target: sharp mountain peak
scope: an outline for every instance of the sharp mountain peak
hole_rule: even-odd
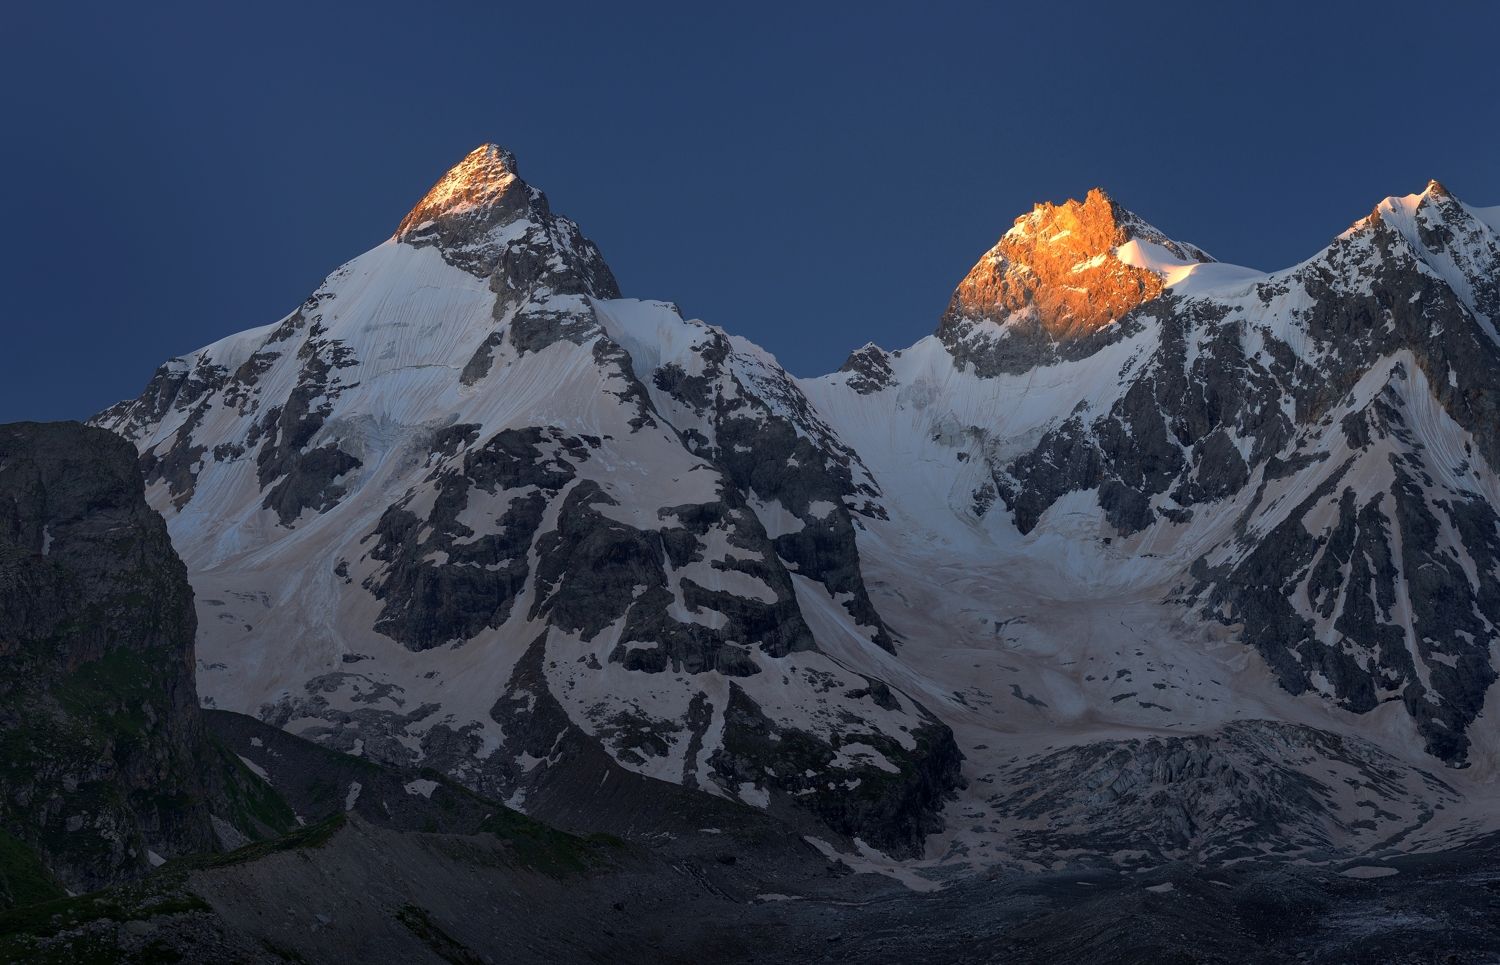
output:
[[[405,240],[429,227],[437,220],[463,215],[479,215],[503,203],[513,192],[515,185],[525,186],[519,175],[518,163],[513,153],[495,143],[485,143],[475,148],[446,172],[406,215],[395,232],[396,240]]]
[[[520,179],[516,155],[495,143],[485,143],[472,150],[434,185],[400,223],[392,239],[415,247],[434,246],[449,263],[482,279],[501,273],[492,283],[524,300],[534,294],[579,295],[619,297],[618,287],[601,254],[572,221],[553,213],[544,193]]]
[[[987,341],[986,331],[997,326],[1010,338],[1027,343],[1027,351],[998,365],[1003,368],[1030,367],[1045,345],[1077,341],[1108,326],[1137,306],[1158,296],[1165,290],[1170,269],[1215,261],[1197,246],[1175,241],[1095,187],[1080,201],[1072,198],[1060,204],[1042,202],[1020,218],[959,282],[938,331],[951,348],[972,340]]]

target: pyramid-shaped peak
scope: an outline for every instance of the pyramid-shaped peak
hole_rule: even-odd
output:
[[[403,240],[411,233],[441,218],[472,213],[497,205],[518,185],[522,185],[515,155],[497,144],[487,143],[477,147],[451,168],[444,175],[403,219],[396,232],[396,239]]]
[[[552,212],[544,193],[520,179],[515,155],[497,144],[485,143],[471,151],[432,187],[402,221],[393,240],[418,248],[434,247],[448,263],[483,279],[504,268],[503,287],[509,291],[526,291],[537,285],[559,295],[586,295],[599,298],[619,298],[618,286],[597,248],[573,222]]]

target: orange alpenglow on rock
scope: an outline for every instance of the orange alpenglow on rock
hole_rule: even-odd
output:
[[[396,230],[395,237],[400,241],[429,227],[440,219],[480,215],[500,203],[519,180],[518,169],[514,155],[495,144],[484,144],[470,152],[461,162],[450,169],[406,216]],[[525,204],[525,192],[519,202]]]
[[[1038,352],[1091,336],[1164,291],[1166,283],[1160,272],[1123,261],[1118,250],[1133,241],[1153,243],[1184,262],[1210,262],[1214,260],[1196,247],[1176,242],[1112,200],[1102,189],[1093,188],[1082,202],[1073,199],[1059,205],[1044,202],[1022,217],[972,269],[955,290],[938,332],[945,342],[984,374],[986,368],[1014,369],[1010,363],[1034,364]],[[976,343],[998,339],[1012,343],[998,358],[993,352],[975,353]]]
[[[1061,205],[1039,203],[1030,214],[1017,219],[1014,226],[976,265],[954,292],[948,315],[1003,322],[1025,311],[1055,340],[1070,340],[1113,322],[1138,305],[1158,296],[1165,286],[1160,273],[1125,263],[1116,256],[1116,248],[1138,238],[1164,245],[1186,260],[1211,261],[1204,253],[1175,244],[1111,200],[1102,189],[1093,188],[1082,203],[1072,199]]]

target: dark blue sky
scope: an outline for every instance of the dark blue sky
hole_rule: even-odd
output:
[[[492,139],[516,151],[524,175],[599,243],[628,295],[676,300],[685,310],[764,344],[798,375],[828,371],[867,339],[897,348],[931,332],[956,280],[1032,201],[1079,196],[1096,183],[1170,234],[1254,267],[1280,267],[1306,257],[1386,195],[1416,191],[1434,175],[1471,203],[1500,204],[1495,4],[1450,2],[814,4],[330,3],[10,4],[0,27],[0,202],[7,227],[0,239],[0,419],[81,417],[140,390],[159,361],[288,312],[336,265],[383,240],[429,184],[474,145]]]

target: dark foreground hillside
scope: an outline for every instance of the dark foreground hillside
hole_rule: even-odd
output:
[[[1324,867],[1261,863],[1039,874],[997,871],[924,892],[827,858],[787,825],[756,809],[639,776],[619,794],[612,818],[570,813],[559,801],[545,807],[569,832],[548,827],[431,771],[399,769],[319,746],[247,716],[197,708],[191,592],[160,518],[146,506],[130,447],[104,431],[62,424],[0,426],[0,908],[0,960],[20,962],[930,962],[1493,961],[1500,934],[1500,842],[1490,839],[1462,851]]]

